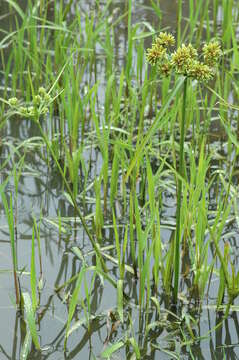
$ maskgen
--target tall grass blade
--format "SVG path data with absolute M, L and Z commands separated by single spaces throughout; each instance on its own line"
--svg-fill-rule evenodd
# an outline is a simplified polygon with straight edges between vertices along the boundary
M 105 359 L 105 358 L 108 359 L 117 351 L 124 346 L 124 342 L 122 341 L 118 341 L 118 342 L 108 347 L 101 353 L 101 357 Z
M 20 360 L 26 360 L 28 359 L 28 355 L 30 351 L 32 339 L 31 333 L 29 328 L 27 328 L 26 336 L 25 337 L 22 348 L 21 347 Z
M 76 286 L 72 295 L 72 297 L 70 303 L 68 317 L 66 327 L 66 331 L 64 344 L 64 348 L 66 351 L 67 342 L 69 334 L 70 324 L 72 320 L 74 314 L 78 301 L 78 299 L 84 274 L 86 269 L 84 265 L 83 266 L 79 274 L 77 279 Z
M 125 180 L 126 182 L 128 178 L 136 164 L 140 159 L 145 148 L 145 147 L 154 134 L 159 128 L 164 126 L 167 123 L 168 119 L 165 115 L 171 103 L 176 96 L 180 90 L 182 85 L 184 82 L 184 78 L 180 77 L 179 77 L 176 83 L 174 88 L 171 92 L 162 108 L 157 115 L 156 118 L 153 123 L 150 127 L 147 133 L 139 143 L 137 147 L 136 148 L 135 154 L 130 164 L 126 174 L 125 176 Z
M 120 319 L 120 320 L 123 324 L 124 319 L 123 312 L 123 280 L 118 280 L 117 285 L 117 304 L 118 312 Z
M 40 350 L 40 346 L 37 333 L 35 319 L 35 313 L 32 306 L 30 295 L 26 292 L 22 294 L 24 302 L 24 307 L 26 315 L 26 320 L 31 336 L 36 349 Z
M 35 259 L 35 234 L 34 227 L 33 225 L 32 232 L 32 245 L 31 264 L 31 286 L 32 302 L 32 306 L 33 312 L 35 312 L 37 307 L 37 282 L 36 278 Z
M 17 261 L 17 253 L 15 243 L 14 221 L 13 209 L 12 200 L 12 195 L 10 195 L 10 201 L 9 206 L 5 195 L 3 192 L 1 194 L 2 200 L 7 218 L 9 229 L 10 237 L 11 251 L 13 264 L 14 282 L 15 291 L 16 297 L 16 303 L 18 307 L 20 303 L 20 294 L 18 280 L 17 272 L 18 268 Z
M 8 4 L 14 8 L 18 14 L 22 19 L 23 21 L 26 18 L 24 13 L 20 7 L 15 1 L 11 0 L 5 0 Z

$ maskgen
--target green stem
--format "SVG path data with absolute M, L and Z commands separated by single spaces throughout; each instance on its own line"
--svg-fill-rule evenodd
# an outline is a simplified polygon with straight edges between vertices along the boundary
M 175 304 L 177 303 L 178 291 L 179 278 L 180 260 L 180 237 L 181 233 L 180 229 L 181 219 L 181 208 L 182 186 L 182 179 L 184 176 L 184 149 L 185 127 L 186 104 L 187 88 L 187 78 L 185 78 L 184 82 L 183 95 L 182 114 L 180 134 L 180 147 L 179 170 L 179 174 L 177 190 L 177 198 L 176 221 L 176 231 L 174 247 L 174 283 L 173 296 L 173 300 Z
M 215 239 L 214 233 L 209 225 L 208 220 L 206 217 L 205 219 L 207 223 L 207 227 L 209 231 L 210 235 L 212 239 L 216 250 L 216 254 L 218 255 L 221 265 L 224 275 L 225 280 L 227 287 L 227 289 L 230 289 L 230 278 L 229 273 L 226 266 L 223 255 L 222 254 L 216 238 Z
M 230 193 L 231 188 L 232 180 L 234 174 L 234 170 L 235 170 L 238 157 L 239 153 L 239 147 L 237 147 L 235 156 L 234 157 L 231 169 L 229 171 L 230 176 L 229 177 L 228 186 L 226 194 L 224 201 L 225 206 L 227 206 Z
M 41 135 L 43 138 L 47 147 L 50 152 L 59 171 L 66 188 L 68 193 L 69 194 L 77 214 L 79 217 L 81 221 L 83 227 L 85 231 L 88 236 L 91 243 L 94 249 L 96 254 L 100 261 L 104 272 L 107 272 L 108 270 L 106 266 L 102 256 L 99 249 L 98 245 L 94 239 L 92 235 L 80 210 L 78 206 L 75 198 L 67 181 L 63 171 L 58 161 L 46 135 L 45 134 L 40 124 L 39 119 L 36 119 L 36 122 L 39 128 Z
M 177 43 L 178 47 L 181 42 L 181 28 L 182 12 L 182 0 L 180 0 L 178 1 L 177 18 Z

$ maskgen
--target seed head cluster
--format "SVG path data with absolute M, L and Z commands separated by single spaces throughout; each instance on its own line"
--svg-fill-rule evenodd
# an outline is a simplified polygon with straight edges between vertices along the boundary
M 197 59 L 198 55 L 197 50 L 190 44 L 186 46 L 185 44 L 181 44 L 183 45 L 177 49 L 172 55 L 171 57 L 171 61 L 173 66 L 176 70 L 177 73 L 182 74 L 187 74 L 190 70 L 191 64 Z
M 214 70 L 210 67 L 207 65 L 203 63 L 198 61 L 193 61 L 189 68 L 188 75 L 188 76 L 193 78 L 199 81 L 206 82 L 207 82 L 213 78 L 214 76 Z
M 202 50 L 204 58 L 204 62 L 209 66 L 216 66 L 214 65 L 218 62 L 217 61 L 222 54 L 221 47 L 220 49 L 220 44 L 216 41 L 204 45 Z
M 161 46 L 165 48 L 167 48 L 175 45 L 175 39 L 173 35 L 169 33 L 164 32 L 160 32 L 160 33 L 156 39 L 155 41 L 155 45 L 157 46 Z
M 152 45 L 152 47 L 147 50 L 147 61 L 152 65 L 157 67 L 161 76 L 169 76 L 172 71 L 174 71 L 178 74 L 193 78 L 199 81 L 207 82 L 213 78 L 215 74 L 215 67 L 222 53 L 220 45 L 217 41 L 213 41 L 203 46 L 202 51 L 204 62 L 199 61 L 198 51 L 190 44 L 187 45 L 183 44 L 170 54 L 167 50 L 175 44 L 175 40 L 172 34 L 164 32 L 160 32 L 160 33 Z
M 148 49 L 147 54 L 147 58 L 148 62 L 152 65 L 156 65 L 159 61 L 159 59 L 162 63 L 166 58 L 166 50 L 165 48 L 161 46 L 157 46 L 153 45 L 152 48 Z
M 38 115 L 46 114 L 48 111 L 48 107 L 52 99 L 51 97 L 43 87 L 39 87 L 38 94 L 34 96 L 32 101 L 32 105 L 28 106 L 21 106 L 20 101 L 15 97 L 9 99 L 8 102 L 9 106 L 17 113 L 21 116 L 30 118 L 35 116 Z

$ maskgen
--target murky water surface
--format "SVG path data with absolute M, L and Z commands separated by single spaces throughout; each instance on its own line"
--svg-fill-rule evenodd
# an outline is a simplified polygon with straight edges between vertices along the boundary
M 32 144 L 32 149 L 26 154 L 29 170 L 24 169 L 23 175 L 20 180 L 18 200 L 17 227 L 19 268 L 26 272 L 21 278 L 21 284 L 22 290 L 30 291 L 29 285 L 30 281 L 28 272 L 30 268 L 32 227 L 33 219 L 42 217 L 41 232 L 43 263 L 44 289 L 41 294 L 41 304 L 38 316 L 38 323 L 41 343 L 43 349 L 42 354 L 32 351 L 31 359 L 41 359 L 58 360 L 63 359 L 63 347 L 66 321 L 67 317 L 67 300 L 63 301 L 61 294 L 54 293 L 55 286 L 63 283 L 79 271 L 81 264 L 72 251 L 72 246 L 76 245 L 85 253 L 91 248 L 79 224 L 74 223 L 72 208 L 62 195 L 61 186 L 54 172 L 50 172 L 44 161 L 40 157 L 39 151 Z M 12 267 L 8 228 L 2 205 L 0 211 L 0 353 L 0 360 L 9 359 L 19 359 L 19 350 L 23 341 L 24 330 L 13 305 L 14 299 L 13 277 L 10 271 Z M 85 325 L 81 326 L 69 339 L 66 359 L 93 359 L 98 357 L 102 350 L 107 336 L 107 315 L 116 305 L 116 294 L 106 282 L 103 288 L 99 281 L 94 284 L 91 308 L 93 313 L 101 315 L 94 320 L 90 335 Z M 195 359 L 239 359 L 239 328 L 238 313 L 234 311 L 219 331 L 213 332 L 213 336 L 203 339 L 191 348 Z M 5 135 L 4 142 L 10 144 L 16 144 L 32 136 L 37 136 L 36 128 L 29 122 L 17 122 L 10 121 Z M 215 308 L 209 305 L 205 302 L 201 311 L 195 311 L 193 305 L 189 306 L 194 317 L 199 323 L 198 328 L 202 336 L 214 327 L 219 320 L 215 317 Z M 150 1 L 137 1 L 133 14 L 133 22 L 147 21 L 157 25 L 157 17 L 148 7 Z M 173 29 L 176 25 L 175 1 L 161 0 L 161 6 L 163 13 L 163 26 Z M 145 314 L 141 314 L 139 319 L 137 309 L 131 308 L 130 312 L 133 320 L 136 337 L 141 344 L 144 340 L 143 335 L 145 329 Z M 123 62 L 127 35 L 123 22 L 115 40 L 119 47 L 118 62 Z M 168 211 L 164 215 L 166 224 L 174 221 L 175 201 L 165 195 L 164 200 L 168 206 Z M 57 229 L 50 221 L 56 219 L 58 212 L 63 217 L 72 217 L 72 223 L 63 224 L 65 231 L 60 234 Z M 168 355 L 149 346 L 145 359 L 172 359 Z M 155 339 L 155 343 L 164 345 L 163 338 L 168 334 L 164 328 L 153 330 L 152 335 Z M 122 14 L 124 10 L 124 1 L 115 1 L 112 7 L 112 14 Z M 126 292 L 134 298 L 137 293 L 137 287 L 130 278 Z M 117 329 L 111 340 L 119 338 L 128 330 L 122 326 Z M 189 347 L 185 346 L 181 359 L 192 359 Z M 0 16 L 4 15 L 7 11 L 6 1 L 0 0 Z M 102 70 L 104 65 L 99 56 L 98 67 L 98 78 L 105 75 Z M 111 230 L 106 230 L 105 235 L 105 245 L 111 245 Z M 1 162 L 6 158 L 11 148 L 6 145 L 1 154 Z M 86 10 L 94 3 L 86 0 L 78 3 Z M 165 225 L 162 235 L 168 240 L 170 236 L 170 230 Z M 216 304 L 213 291 L 209 295 L 208 304 Z M 1 23 L 1 27 L 9 28 L 9 21 L 6 16 Z M 125 359 L 124 351 L 118 353 L 115 359 Z M 17 1 L 22 8 L 26 8 L 27 1 Z M 0 174 L 2 183 L 6 178 L 7 172 Z M 8 193 L 15 188 L 13 183 L 7 189 Z M 89 214 L 94 210 L 89 202 L 88 207 Z M 186 0 L 184 11 L 186 17 L 188 9 Z M 95 167 L 92 172 L 92 178 L 98 161 L 95 157 Z M 79 310 L 79 319 L 85 315 Z M 104 91 L 104 78 L 102 78 L 102 91 Z M 153 313 L 151 321 L 155 321 Z M 89 275 L 89 284 L 91 279 Z

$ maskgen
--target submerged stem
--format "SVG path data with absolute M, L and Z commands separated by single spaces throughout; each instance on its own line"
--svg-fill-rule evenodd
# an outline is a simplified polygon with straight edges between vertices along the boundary
M 182 114 L 180 134 L 180 147 L 179 170 L 179 176 L 177 184 L 177 198 L 176 221 L 176 232 L 174 246 L 174 283 L 173 296 L 173 300 L 175 304 L 177 303 L 178 291 L 179 278 L 180 258 L 180 237 L 181 233 L 180 229 L 181 221 L 181 208 L 182 186 L 182 179 L 184 175 L 184 171 L 183 167 L 184 163 L 184 149 L 185 127 L 186 104 L 187 88 L 187 76 L 184 81 L 183 95 Z

